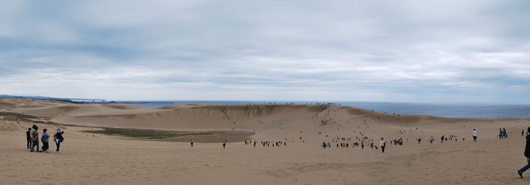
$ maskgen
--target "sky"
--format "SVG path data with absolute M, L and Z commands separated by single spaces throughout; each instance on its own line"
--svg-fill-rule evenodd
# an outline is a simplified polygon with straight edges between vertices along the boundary
M 386 1 L 306 1 L 223 1 L 134 1 L 38 1 L 0 1 L 0 94 L 19 95 L 35 95 L 68 98 L 94 98 L 110 100 L 264 100 L 287 101 L 360 101 L 383 102 L 446 103 L 459 102 L 530 103 L 530 1 L 502 0 Z

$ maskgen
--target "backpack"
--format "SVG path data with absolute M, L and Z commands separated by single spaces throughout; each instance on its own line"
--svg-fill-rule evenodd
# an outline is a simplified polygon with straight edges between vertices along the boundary
M 58 141 L 60 142 L 64 142 L 64 137 L 60 138 L 62 139 L 57 138 L 57 133 L 55 133 L 54 136 L 54 141 L 60 140 Z
M 49 136 L 46 134 L 47 135 L 43 135 L 41 139 L 41 140 L 43 143 L 47 143 L 48 141 Z

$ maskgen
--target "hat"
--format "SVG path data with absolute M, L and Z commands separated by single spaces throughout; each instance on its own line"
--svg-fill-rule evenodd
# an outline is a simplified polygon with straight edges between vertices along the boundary
M 60 131 L 60 128 L 55 129 L 58 131 Z

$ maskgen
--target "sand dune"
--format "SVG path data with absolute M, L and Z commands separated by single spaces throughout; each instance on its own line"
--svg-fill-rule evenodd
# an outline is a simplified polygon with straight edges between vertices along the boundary
M 0 108 L 7 108 L 14 112 L 43 117 L 58 123 L 91 126 L 152 129 L 182 131 L 233 131 L 256 132 L 248 138 L 254 141 L 287 141 L 287 146 L 269 147 L 246 145 L 242 142 L 230 142 L 224 150 L 221 143 L 203 142 L 196 139 L 193 149 L 188 142 L 164 142 L 139 140 L 82 132 L 93 127 L 64 127 L 66 142 L 61 146 L 62 155 L 30 153 L 25 147 L 25 129 L 33 124 L 0 117 L 0 138 L 4 141 L 2 145 L 0 172 L 2 177 L 0 184 L 54 183 L 54 179 L 61 179 L 58 184 L 360 184 L 524 184 L 530 182 L 528 178 L 520 179 L 514 171 L 526 164 L 523 154 L 525 140 L 520 135 L 521 131 L 529 126 L 530 119 L 490 119 L 446 118 L 418 115 L 393 115 L 356 108 L 331 105 L 248 105 L 228 106 L 201 104 L 179 105 L 157 108 L 128 105 L 88 105 L 26 99 L 0 99 Z M 332 148 L 323 149 L 319 146 L 323 141 L 330 142 L 336 137 L 353 139 L 341 142 L 353 144 L 360 135 L 376 141 L 375 146 L 379 145 L 379 138 L 391 139 L 404 138 L 404 146 L 390 145 L 384 154 L 367 146 L 363 149 L 359 147 L 337 148 L 336 142 L 332 142 Z M 506 128 L 509 135 L 508 139 L 500 141 L 497 136 L 499 128 Z M 455 135 L 457 140 L 440 142 L 440 135 Z M 472 142 L 471 133 L 475 128 L 479 136 L 479 142 Z M 40 128 L 55 129 L 50 125 L 38 124 Z M 432 135 L 436 141 L 432 144 L 427 141 Z M 423 141 L 418 145 L 417 138 Z M 51 149 L 56 149 L 52 142 Z

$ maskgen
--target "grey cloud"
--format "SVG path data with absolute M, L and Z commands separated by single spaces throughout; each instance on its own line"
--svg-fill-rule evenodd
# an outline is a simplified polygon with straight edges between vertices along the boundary
M 331 99 L 335 100 L 402 101 L 427 102 L 436 100 L 451 101 L 469 100 L 474 101 L 514 101 L 518 98 L 502 98 L 501 93 L 516 88 L 509 85 L 516 84 L 518 90 L 528 89 L 524 79 L 530 77 L 529 37 L 530 25 L 527 1 L 402 1 L 398 2 L 344 1 L 331 3 L 299 1 L 282 2 L 208 1 L 169 2 L 165 1 L 137 1 L 31 2 L 19 1 L 15 2 L 3 2 L 2 16 L 10 18 L 0 20 L 0 68 L 0 83 L 8 85 L 15 94 L 31 90 L 48 96 L 145 99 L 146 93 L 164 99 L 208 99 L 213 96 L 219 99 L 231 99 L 235 98 L 259 100 L 275 99 L 312 100 Z M 466 91 L 456 97 L 447 91 Z M 527 97 L 520 96 L 519 99 L 530 102 Z M 131 93 L 126 96 L 117 96 L 125 92 Z M 39 85 L 31 79 L 39 78 Z M 83 87 L 92 89 L 83 92 Z

